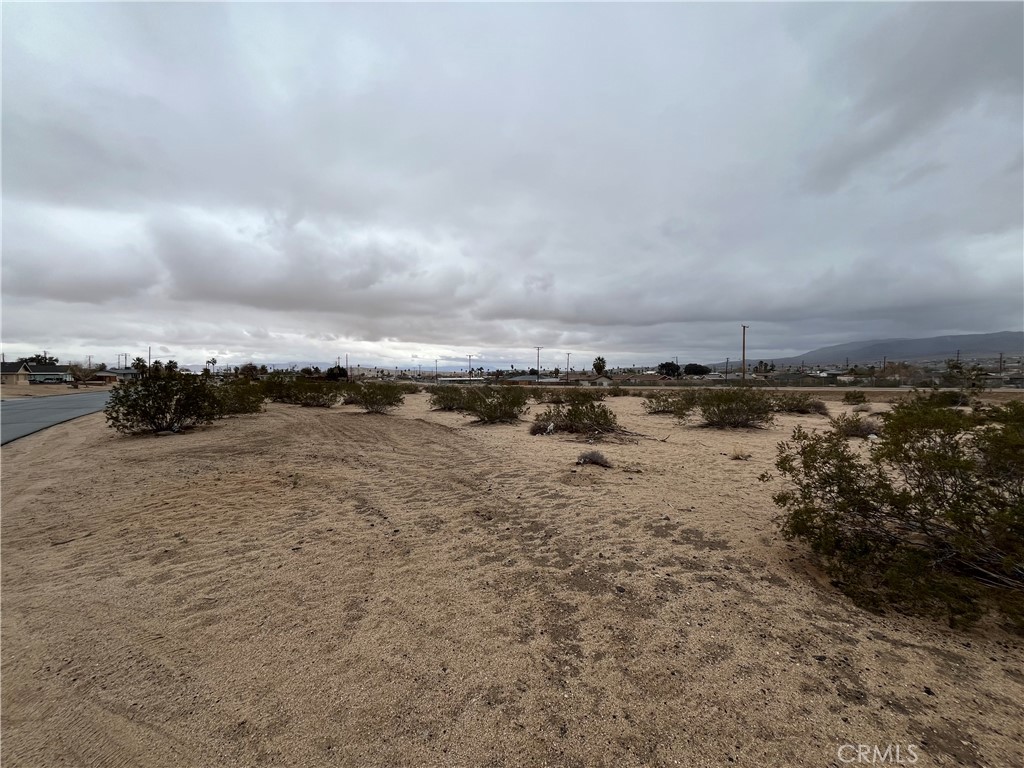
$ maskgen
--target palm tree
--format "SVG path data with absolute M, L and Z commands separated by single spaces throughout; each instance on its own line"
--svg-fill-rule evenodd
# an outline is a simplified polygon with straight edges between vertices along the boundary
M 592 366 L 594 371 L 596 375 L 602 375 L 605 371 L 607 367 L 606 361 L 603 357 L 599 356 L 594 359 Z

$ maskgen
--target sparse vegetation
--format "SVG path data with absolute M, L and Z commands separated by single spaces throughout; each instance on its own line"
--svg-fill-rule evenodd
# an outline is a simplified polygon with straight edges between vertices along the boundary
M 464 409 L 467 389 L 458 386 L 450 385 L 440 385 L 432 387 L 429 402 L 431 409 L 445 411 L 460 411 Z
M 773 408 L 774 404 L 772 396 L 764 391 L 747 387 L 712 388 L 702 392 L 697 403 L 705 426 L 720 428 L 762 428 L 774 424 Z
M 358 403 L 366 412 L 383 414 L 387 413 L 404 403 L 404 396 L 399 385 L 387 382 L 362 382 L 358 387 Z
M 870 414 L 873 410 L 871 405 L 868 403 L 861 403 L 854 406 L 851 410 L 854 413 L 865 413 Z
M 263 411 L 266 397 L 263 387 L 246 379 L 239 378 L 218 386 L 215 391 L 218 403 L 218 411 L 220 416 L 259 413 Z
M 681 419 L 686 417 L 698 403 L 700 393 L 694 389 L 680 389 L 653 393 L 646 396 L 643 408 L 648 414 L 672 414 Z
M 882 429 L 882 423 L 876 419 L 868 419 L 855 415 L 849 416 L 840 414 L 830 420 L 830 428 L 847 438 L 858 438 L 867 439 L 871 434 L 878 435 Z
M 545 433 L 549 431 L 575 433 L 611 433 L 619 430 L 616 416 L 602 403 L 589 402 L 585 403 L 574 403 L 567 405 L 554 405 L 537 415 L 530 429 L 531 434 Z
M 480 423 L 512 423 L 518 421 L 522 415 L 528 411 L 528 394 L 524 389 L 503 387 L 497 388 L 490 388 L 478 387 L 467 391 L 462 409 L 475 416 Z
M 776 412 L 803 414 L 816 414 L 828 416 L 829 412 L 826 403 L 819 399 L 812 398 L 809 394 L 801 392 L 773 392 L 772 397 L 772 410 Z
M 607 468 L 612 468 L 612 463 L 600 451 L 592 450 L 580 454 L 576 462 L 577 465 L 581 465 L 592 464 Z
M 162 369 L 159 373 L 119 383 L 114 386 L 104 411 L 108 425 L 121 433 L 130 434 L 169 431 L 175 432 L 210 423 L 220 415 L 221 409 L 216 386 L 209 378 Z
M 1024 404 L 1019 402 L 967 412 L 946 407 L 935 398 L 921 395 L 897 404 L 884 417 L 884 429 L 865 457 L 850 448 L 843 428 L 811 433 L 797 427 L 790 440 L 779 445 L 776 467 L 788 485 L 772 498 L 783 511 L 780 520 L 784 536 L 806 542 L 823 560 L 838 586 L 868 608 L 891 606 L 910 612 L 943 612 L 953 625 L 976 620 L 990 604 L 998 604 L 1019 631 L 1024 631 Z
M 868 401 L 866 393 L 860 390 L 852 390 L 844 393 L 842 400 L 843 404 L 854 405 L 866 404 Z

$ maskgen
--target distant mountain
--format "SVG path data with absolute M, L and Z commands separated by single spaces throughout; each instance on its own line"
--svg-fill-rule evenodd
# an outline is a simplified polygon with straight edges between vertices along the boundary
M 824 347 L 809 351 L 802 355 L 786 358 L 773 358 L 776 365 L 799 365 L 802 361 L 809 365 L 845 365 L 848 358 L 850 364 L 878 364 L 885 358 L 890 361 L 902 361 L 943 360 L 956 357 L 959 349 L 960 360 L 997 358 L 1001 352 L 1008 358 L 1018 358 L 1024 355 L 1024 331 L 980 334 L 952 335 L 918 339 L 894 339 L 862 341 Z

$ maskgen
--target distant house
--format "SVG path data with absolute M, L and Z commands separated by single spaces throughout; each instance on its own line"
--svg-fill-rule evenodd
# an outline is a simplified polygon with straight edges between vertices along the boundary
M 29 383 L 65 383 L 74 380 L 67 365 L 45 365 L 31 364 L 27 366 L 28 368 L 28 377 Z
M 644 373 L 642 374 L 627 374 L 615 377 L 616 383 L 622 384 L 645 385 L 657 385 L 663 382 L 672 380 L 672 377 L 655 373 Z
M 0 384 L 25 384 L 29 383 L 29 367 L 25 362 L 11 363 L 3 362 L 0 366 Z
M 97 373 L 95 377 L 100 378 L 105 381 L 110 381 L 114 380 L 121 382 L 134 379 L 141 378 L 142 374 L 135 369 L 130 368 L 120 368 L 106 369 Z
M 609 376 L 602 374 L 570 374 L 568 377 L 568 383 L 583 386 L 596 386 L 607 387 L 612 385 L 613 379 Z

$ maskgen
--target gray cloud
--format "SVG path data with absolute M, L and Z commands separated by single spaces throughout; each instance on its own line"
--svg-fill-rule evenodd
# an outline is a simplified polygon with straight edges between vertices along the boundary
M 392 365 L 415 359 L 515 361 L 535 344 L 627 363 L 676 355 L 718 360 L 735 347 L 738 323 L 751 323 L 755 354 L 778 354 L 860 338 L 1019 329 L 1024 321 L 1023 13 L 1020 4 L 798 5 L 482 5 L 450 6 L 111 4 L 61 6 L 23 4 L 6 9 L 3 30 L 3 341 L 13 353 L 64 348 L 68 357 L 166 347 L 184 360 L 328 360 L 346 352 Z

